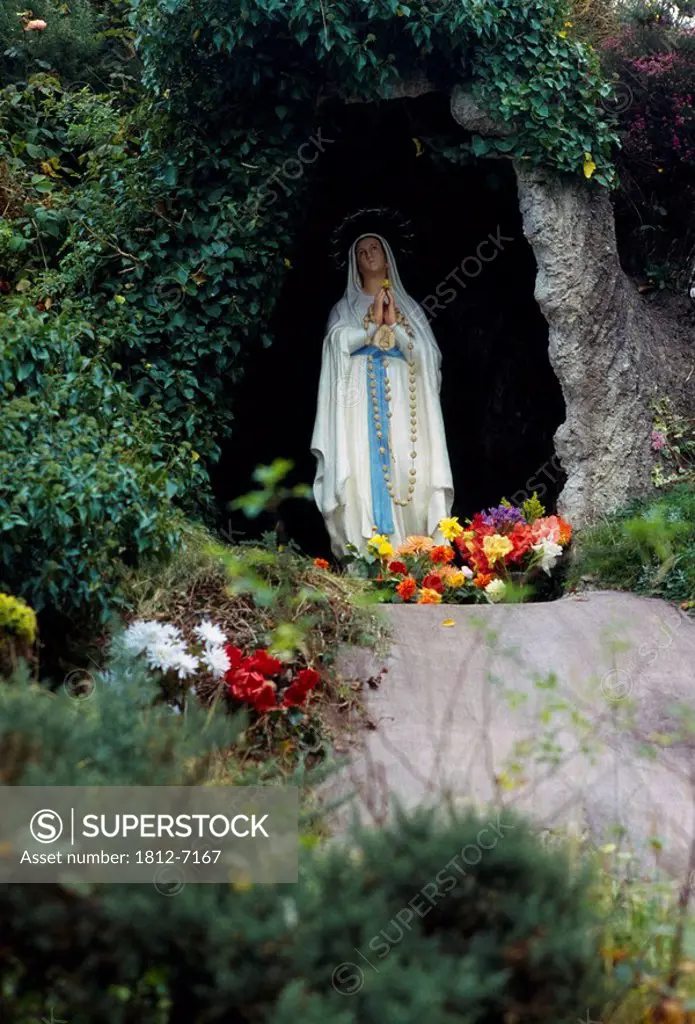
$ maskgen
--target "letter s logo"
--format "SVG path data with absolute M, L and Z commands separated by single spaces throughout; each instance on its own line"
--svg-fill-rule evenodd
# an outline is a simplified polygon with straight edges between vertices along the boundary
M 30 822 L 30 831 L 33 837 L 37 842 L 44 843 L 51 843 L 58 839 L 62 833 L 63 829 L 62 819 L 58 813 L 49 809 L 43 809 L 34 814 Z

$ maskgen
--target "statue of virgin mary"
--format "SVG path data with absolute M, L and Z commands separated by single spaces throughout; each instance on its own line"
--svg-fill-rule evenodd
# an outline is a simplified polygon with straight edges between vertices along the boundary
M 324 341 L 316 420 L 310 448 L 318 461 L 313 494 L 325 521 L 335 556 L 341 558 L 351 544 L 361 552 L 375 532 L 387 536 L 395 547 L 411 535 L 436 537 L 439 520 L 450 515 L 453 498 L 453 485 L 440 402 L 441 353 L 421 307 L 404 290 L 391 248 L 381 235 L 371 234 L 358 237 L 349 250 L 347 289 L 330 313 Z

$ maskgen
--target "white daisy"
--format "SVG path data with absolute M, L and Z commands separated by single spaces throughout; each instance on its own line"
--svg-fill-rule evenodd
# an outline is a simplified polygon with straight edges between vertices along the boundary
M 182 637 L 178 628 L 170 624 L 153 621 L 136 620 L 125 630 L 123 641 L 125 650 L 134 655 L 138 655 L 154 644 L 161 643 L 182 643 Z
M 181 643 L 173 643 L 168 640 L 160 640 L 149 645 L 146 651 L 146 657 L 149 667 L 166 672 L 172 670 L 177 671 L 182 678 L 189 674 L 188 669 L 192 661 L 197 668 L 197 660 L 187 653 Z M 180 670 L 180 666 L 184 666 L 183 676 Z
M 184 651 L 179 651 L 178 660 L 174 667 L 180 679 L 185 679 L 195 674 L 199 667 L 199 662 L 198 658 Z
M 201 655 L 201 661 L 206 668 L 217 678 L 222 678 L 229 670 L 231 666 L 229 657 L 223 647 L 219 646 L 206 646 Z
M 195 627 L 194 632 L 198 638 L 204 642 L 208 647 L 217 647 L 227 643 L 227 639 L 221 628 L 207 619 L 203 619 L 199 626 Z

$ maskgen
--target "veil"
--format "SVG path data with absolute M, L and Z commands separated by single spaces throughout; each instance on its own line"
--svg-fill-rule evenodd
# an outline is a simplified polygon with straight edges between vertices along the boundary
M 365 232 L 356 238 L 350 248 L 348 263 L 348 278 L 346 290 L 343 297 L 332 310 L 328 325 L 329 330 L 336 322 L 345 321 L 361 325 L 363 316 L 363 303 L 365 295 L 363 291 L 357 267 L 356 250 L 359 242 L 366 237 L 377 238 L 383 247 L 386 257 L 391 293 L 397 307 L 405 316 L 412 327 L 417 327 L 421 335 L 429 344 L 434 351 L 437 367 L 441 362 L 441 352 L 422 308 L 407 292 L 403 285 L 392 249 L 384 237 L 375 233 Z

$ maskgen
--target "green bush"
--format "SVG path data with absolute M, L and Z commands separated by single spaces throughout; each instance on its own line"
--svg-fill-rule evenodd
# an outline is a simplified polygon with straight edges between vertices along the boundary
M 578 540 L 578 552 L 568 583 L 573 587 L 585 576 L 601 587 L 623 589 L 686 603 L 695 602 L 695 486 L 683 483 L 655 499 L 635 501 L 598 524 L 581 531 Z
M 96 614 L 105 620 L 113 602 L 119 601 L 118 584 L 125 568 L 172 554 L 179 542 L 179 515 L 172 500 L 201 483 L 191 447 L 171 444 L 156 407 L 144 411 L 124 383 L 116 380 L 109 356 L 113 338 L 95 333 L 88 321 L 70 309 L 56 317 L 17 305 L 0 318 L 0 390 L 6 397 L 0 417 L 0 566 L 4 583 L 16 594 L 26 598 L 38 612 L 48 604 L 68 614 Z
M 563 854 L 546 852 L 521 821 L 503 814 L 457 816 L 426 812 L 400 817 L 388 828 L 357 834 L 352 842 L 303 850 L 298 885 L 264 886 L 188 885 L 171 899 L 144 885 L 70 887 L 29 885 L 0 886 L 6 1010 L 15 1023 L 26 1024 L 54 1007 L 55 1015 L 79 1024 L 108 1019 L 112 1024 L 239 1021 L 287 1024 L 300 1018 L 307 1024 L 334 1021 L 344 1024 L 400 1024 L 426 1018 L 431 1024 L 507 1024 L 511 1020 L 552 1024 L 583 1018 L 601 997 L 601 962 L 586 876 L 571 872 Z M 208 759 L 235 731 L 228 718 L 195 710 L 176 718 L 164 708 L 146 707 L 140 680 L 98 679 L 92 698 L 76 704 L 63 694 L 39 698 L 20 681 L 0 691 L 0 777 L 7 784 L 191 784 L 204 779 Z

